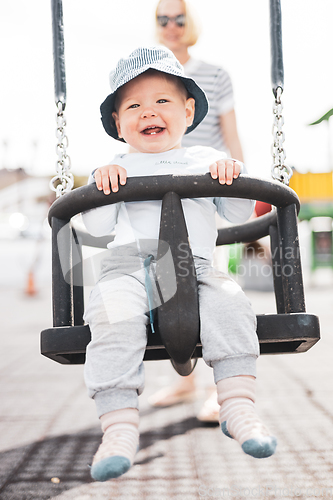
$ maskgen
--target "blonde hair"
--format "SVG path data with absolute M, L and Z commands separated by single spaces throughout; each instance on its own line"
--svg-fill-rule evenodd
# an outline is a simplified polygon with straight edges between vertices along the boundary
M 196 20 L 192 9 L 191 8 L 189 3 L 184 0 L 179 0 L 183 7 L 185 16 L 185 21 L 184 34 L 182 40 L 187 47 L 195 45 L 199 37 L 200 33 L 200 29 L 198 21 Z M 157 21 L 158 11 L 161 4 L 164 0 L 159 0 L 157 5 L 155 14 L 156 28 L 156 37 L 160 44 L 161 42 L 159 29 L 160 27 Z

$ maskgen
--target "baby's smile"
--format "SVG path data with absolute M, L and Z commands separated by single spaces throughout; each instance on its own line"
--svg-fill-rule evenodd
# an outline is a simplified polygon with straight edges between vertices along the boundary
M 166 128 L 155 126 L 150 126 L 146 128 L 140 133 L 143 133 L 145 135 L 155 135 L 160 133 L 164 131 L 165 129 Z

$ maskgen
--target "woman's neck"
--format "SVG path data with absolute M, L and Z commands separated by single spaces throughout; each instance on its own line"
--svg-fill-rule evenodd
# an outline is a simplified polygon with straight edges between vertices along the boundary
M 188 48 L 187 47 L 183 47 L 181 48 L 173 51 L 173 52 L 175 56 L 182 65 L 186 63 L 190 58 L 190 56 L 188 52 Z

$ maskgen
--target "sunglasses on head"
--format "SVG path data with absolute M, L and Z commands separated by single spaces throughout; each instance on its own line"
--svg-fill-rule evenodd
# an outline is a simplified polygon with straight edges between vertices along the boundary
M 165 16 L 157 16 L 157 21 L 160 26 L 165 27 L 168 25 L 169 21 L 171 21 L 175 22 L 178 27 L 183 27 L 185 24 L 185 15 L 183 14 L 173 17 Z

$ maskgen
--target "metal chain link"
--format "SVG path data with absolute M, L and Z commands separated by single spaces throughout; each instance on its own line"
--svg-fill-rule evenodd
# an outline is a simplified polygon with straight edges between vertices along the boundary
M 66 120 L 64 114 L 64 104 L 60 100 L 57 104 L 58 111 L 56 117 L 56 122 L 57 126 L 56 133 L 57 140 L 56 151 L 58 158 L 56 165 L 56 169 L 57 175 L 52 178 L 50 182 L 50 189 L 55 192 L 57 197 L 59 197 L 72 189 L 74 185 L 74 178 L 71 172 L 70 173 L 71 163 L 70 158 L 67 153 L 68 141 L 66 133 L 65 134 Z
M 283 91 L 281 87 L 278 87 L 273 108 L 273 113 L 274 117 L 272 134 L 273 134 L 272 154 L 273 162 L 271 173 L 273 178 L 289 186 L 289 181 L 293 174 L 292 168 L 285 164 L 286 154 L 283 145 L 285 139 L 285 135 L 283 131 L 284 119 L 282 114 L 283 106 L 281 100 L 282 93 Z

